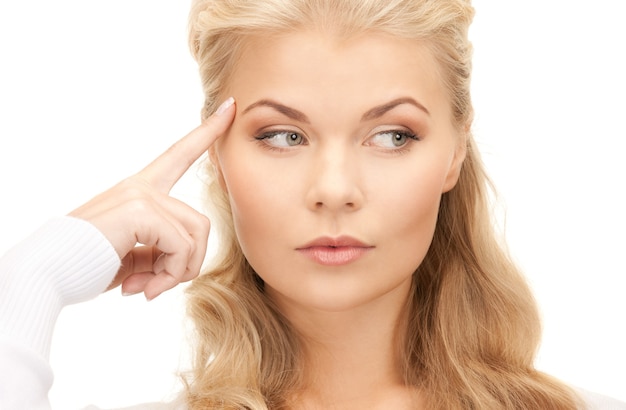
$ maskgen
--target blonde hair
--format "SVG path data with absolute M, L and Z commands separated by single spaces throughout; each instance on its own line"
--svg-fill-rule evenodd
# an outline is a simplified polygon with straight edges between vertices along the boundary
M 408 318 L 403 350 L 403 373 L 407 386 L 415 386 L 427 394 L 427 409 L 576 409 L 579 404 L 575 395 L 568 387 L 534 369 L 533 363 L 540 336 L 540 326 L 536 304 L 525 281 L 495 237 L 489 208 L 488 181 L 469 130 L 473 113 L 470 96 L 471 48 L 467 34 L 474 12 L 469 0 L 194 0 L 190 17 L 190 46 L 199 65 L 206 102 L 202 114 L 205 118 L 216 108 L 247 37 L 277 34 L 305 28 L 317 28 L 344 37 L 365 32 L 381 32 L 418 41 L 430 47 L 437 59 L 453 109 L 455 125 L 467 135 L 467 154 L 457 186 L 443 196 L 433 242 L 424 260 L 413 276 L 412 294 L 407 306 Z M 290 396 L 300 388 L 302 379 L 298 339 L 287 321 L 264 294 L 261 281 L 247 262 L 235 237 L 228 200 L 215 177 L 208 188 L 209 201 L 216 209 L 214 221 L 220 231 L 221 251 L 215 268 L 195 280 L 188 290 L 190 316 L 194 322 L 198 339 L 193 372 L 187 381 L 187 400 L 190 409 L 221 408 L 277 409 L 287 407 Z

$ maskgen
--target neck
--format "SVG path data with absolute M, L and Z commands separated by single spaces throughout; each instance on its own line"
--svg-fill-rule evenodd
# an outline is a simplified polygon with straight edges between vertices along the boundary
M 406 285 L 379 299 L 352 309 L 338 312 L 316 311 L 294 306 L 282 310 L 301 337 L 303 346 L 304 387 L 295 399 L 295 408 L 310 409 L 320 408 L 329 409 L 358 408 L 414 408 L 413 393 L 404 384 L 401 367 L 401 342 L 404 338 L 406 330 L 407 300 L 410 288 L 410 280 Z

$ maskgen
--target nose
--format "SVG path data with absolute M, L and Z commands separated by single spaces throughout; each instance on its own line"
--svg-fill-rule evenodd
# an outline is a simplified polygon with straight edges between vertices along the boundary
M 342 147 L 335 144 L 324 148 L 320 148 L 314 157 L 309 176 L 309 183 L 306 200 L 309 209 L 318 212 L 324 210 L 331 212 L 352 212 L 362 208 L 364 198 L 357 155 L 347 147 Z

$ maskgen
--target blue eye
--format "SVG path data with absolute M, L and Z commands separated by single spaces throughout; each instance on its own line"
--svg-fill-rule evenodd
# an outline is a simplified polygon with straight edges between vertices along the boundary
M 401 130 L 390 130 L 388 131 L 380 132 L 371 137 L 368 144 L 373 145 L 387 149 L 395 149 L 403 147 L 413 140 L 418 141 L 419 139 L 416 135 L 410 132 Z
M 300 145 L 305 145 L 306 141 L 304 137 L 300 134 L 296 132 L 290 131 L 271 131 L 254 138 L 265 143 L 272 147 L 281 148 L 287 148 Z

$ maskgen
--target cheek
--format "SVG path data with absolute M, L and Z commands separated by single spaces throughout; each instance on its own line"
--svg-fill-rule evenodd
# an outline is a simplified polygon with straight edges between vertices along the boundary
M 416 269 L 429 247 L 434 233 L 441 199 L 442 178 L 434 178 L 434 174 L 427 177 L 419 175 L 413 175 L 406 178 L 400 183 L 386 184 L 387 190 L 386 200 L 382 203 L 378 213 L 383 224 L 382 228 L 386 234 L 385 241 L 398 257 L 402 255 L 412 261 L 408 263 Z
M 242 250 L 246 256 L 251 262 L 257 259 L 257 255 L 267 255 L 271 244 L 276 242 L 281 232 L 281 228 L 289 217 L 286 213 L 293 209 L 297 203 L 294 198 L 294 190 L 287 187 L 286 182 L 273 172 L 276 170 L 268 170 L 266 166 L 253 155 L 246 155 L 245 150 L 239 150 L 236 156 L 229 156 L 227 150 L 222 157 L 222 171 L 230 203 L 235 231 Z
M 401 273 L 410 274 L 420 265 L 430 246 L 436 226 L 442 194 L 448 170 L 446 156 L 442 155 L 438 157 L 418 158 L 391 173 L 386 173 L 376 178 L 376 183 L 372 185 L 370 217 L 366 221 L 378 232 L 387 257 L 382 263 L 393 263 Z

